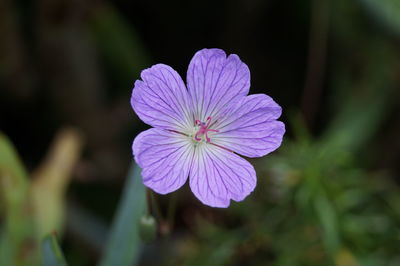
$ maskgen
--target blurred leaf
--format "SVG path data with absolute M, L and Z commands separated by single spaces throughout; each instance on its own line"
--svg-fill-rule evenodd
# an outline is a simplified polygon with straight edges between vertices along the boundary
M 5 263 L 4 265 L 36 265 L 38 261 L 37 252 L 37 244 L 35 238 L 34 224 L 32 218 L 32 210 L 28 196 L 28 190 L 29 182 L 27 177 L 27 173 L 20 160 L 13 146 L 6 136 L 0 133 L 0 196 L 4 207 L 5 221 L 1 238 L 0 249 L 0 262 Z
M 383 119 L 393 107 L 395 103 L 395 92 L 397 88 L 396 72 L 398 61 L 398 57 L 395 53 L 396 51 L 384 42 L 377 40 L 371 40 L 363 48 L 366 55 L 364 59 L 361 78 L 355 79 L 350 68 L 344 69 L 342 62 L 338 61 L 336 72 L 337 78 L 333 81 L 336 91 L 344 90 L 336 103 L 340 108 L 336 115 L 330 124 L 326 129 L 321 141 L 322 146 L 326 149 L 334 151 L 343 150 L 350 152 L 355 152 L 366 146 L 365 143 L 371 139 L 376 134 Z
M 372 15 L 374 15 L 378 20 L 389 28 L 396 33 L 400 35 L 400 1 L 396 0 L 360 0 Z
M 323 230 L 324 231 L 324 235 L 323 239 L 325 243 L 327 250 L 333 254 L 337 252 L 339 245 L 339 238 L 337 222 L 337 216 L 331 202 L 323 195 L 319 195 L 315 200 L 314 205 L 315 203 L 315 208 Z
M 68 210 L 67 208 L 68 217 L 67 224 L 68 228 L 68 232 L 73 234 L 79 237 L 79 239 L 87 245 L 91 247 L 95 250 L 102 250 L 105 248 L 105 244 L 107 235 L 107 227 L 105 223 L 96 216 L 89 212 L 88 210 L 84 209 L 77 205 L 73 204 L 68 204 Z
M 175 262 L 173 265 L 177 264 L 195 266 L 203 266 L 201 265 L 213 266 L 228 265 L 235 251 L 239 249 L 239 244 L 245 242 L 249 236 L 244 234 L 239 230 L 222 228 L 200 217 L 197 217 L 196 233 L 197 237 L 192 240 L 185 241 L 184 245 L 179 252 L 193 254 L 183 262 Z
M 340 249 L 335 258 L 335 261 L 337 266 L 359 266 L 359 264 L 357 262 L 357 261 L 353 255 L 350 251 L 345 249 Z
M 104 256 L 100 264 L 102 266 L 112 266 L 116 265 L 121 266 L 130 266 L 136 263 L 141 247 L 141 243 L 139 233 L 139 228 L 140 220 L 144 213 L 146 205 L 146 197 L 145 188 L 142 182 L 140 167 L 135 164 L 131 169 L 117 211 L 111 228 L 106 250 L 105 251 Z
M 2 227 L 2 230 L 0 236 L 0 263 L 6 265 L 14 265 L 13 261 L 13 257 L 14 247 L 11 245 L 10 244 L 8 238 L 9 238 L 7 232 L 4 231 Z
M 382 121 L 381 119 L 386 111 L 386 101 L 387 95 L 383 94 L 378 94 L 373 98 L 368 100 L 368 102 L 360 103 L 350 103 L 346 106 L 343 107 L 343 109 L 332 123 L 326 132 L 326 134 L 322 140 L 323 149 L 329 149 L 333 151 L 336 151 L 344 149 L 348 151 L 357 150 L 367 141 L 371 138 L 378 128 L 378 124 Z M 368 104 L 368 108 L 364 107 Z
M 143 242 L 152 242 L 156 238 L 157 230 L 157 223 L 154 217 L 150 215 L 143 215 L 140 220 L 139 231 L 140 237 Z
M 27 187 L 28 185 L 27 177 L 27 173 L 20 160 L 12 144 L 7 137 L 0 132 L 0 172 L 1 176 L 8 175 L 13 176 L 13 182 L 15 186 L 22 189 Z M 17 200 L 25 196 L 20 193 L 13 193 L 15 198 L 12 200 Z
M 135 76 L 138 76 L 141 70 L 148 66 L 150 60 L 144 45 L 141 41 L 138 35 L 127 20 L 114 8 L 110 5 L 103 3 L 103 5 L 94 10 L 94 15 L 90 24 L 93 36 L 101 52 L 111 69 L 111 70 L 117 78 L 122 88 L 130 87 L 132 80 Z
M 215 237 L 219 239 L 218 241 L 220 241 L 218 245 L 202 245 L 201 249 L 197 253 L 197 254 L 185 262 L 185 265 L 196 266 L 201 266 L 205 265 L 210 266 L 215 266 L 228 265 L 235 250 L 237 244 L 235 240 L 229 237 L 225 237 L 223 240 L 219 235 L 215 235 L 211 237 Z
M 54 234 L 49 234 L 51 235 L 46 236 L 42 242 L 41 249 L 42 247 L 42 265 L 45 266 L 67 266 L 67 264 L 60 248 L 57 242 L 57 240 Z
M 32 201 L 36 223 L 38 236 L 40 240 L 43 236 L 55 231 L 61 234 L 65 213 L 65 192 L 71 176 L 71 172 L 79 157 L 82 144 L 82 138 L 78 131 L 74 129 L 63 129 L 57 135 L 45 160 L 42 164 L 33 174 L 33 182 L 31 188 Z

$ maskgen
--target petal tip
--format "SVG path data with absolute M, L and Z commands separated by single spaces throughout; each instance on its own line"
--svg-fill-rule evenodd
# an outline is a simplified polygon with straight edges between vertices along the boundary
M 219 48 L 204 48 L 200 50 L 194 55 L 200 54 L 198 55 L 205 55 L 207 57 L 214 56 L 212 55 L 224 56 L 226 59 L 226 55 L 225 51 Z
M 217 208 L 228 208 L 230 205 L 230 199 L 218 199 L 220 200 L 212 199 L 204 199 L 199 197 L 195 194 L 197 199 L 201 202 L 203 202 L 201 203 L 210 207 Z

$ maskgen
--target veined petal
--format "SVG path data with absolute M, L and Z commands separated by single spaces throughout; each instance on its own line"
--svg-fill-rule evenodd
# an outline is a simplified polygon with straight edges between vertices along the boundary
M 161 64 L 157 64 L 148 69 L 142 71 L 141 75 L 142 81 L 137 79 L 132 93 L 131 104 L 137 115 L 146 123 L 152 126 L 172 130 L 185 131 L 192 126 L 191 103 L 187 90 L 179 74 L 169 66 Z
M 270 110 L 265 114 L 267 115 L 266 119 L 275 120 L 279 118 L 282 112 L 282 108 L 269 96 L 265 94 L 253 94 L 242 98 L 235 104 L 230 106 L 230 108 L 225 109 L 223 114 L 221 118 L 213 124 L 213 127 L 221 130 L 225 128 L 225 127 L 230 128 L 230 124 L 241 118 L 243 116 L 249 113 L 262 108 L 267 108 Z
M 163 194 L 169 193 L 178 189 L 186 182 L 193 157 L 194 150 L 193 145 L 188 137 L 166 130 L 153 128 L 140 133 L 134 140 L 132 148 L 135 159 L 138 164 L 142 169 L 142 176 L 144 184 L 158 193 Z
M 213 127 L 220 131 L 213 136 L 213 142 L 218 145 L 222 146 L 235 152 L 248 157 L 261 157 L 277 149 L 281 144 L 283 136 L 285 132 L 285 127 L 283 123 L 275 120 L 281 115 L 281 107 L 272 100 L 269 96 L 262 94 L 246 96 L 239 104 L 230 110 L 225 119 L 217 122 Z
M 243 63 L 237 55 L 232 54 L 227 57 L 224 51 L 219 49 L 204 49 L 197 52 L 192 59 L 189 66 L 187 74 L 187 85 L 190 96 L 194 105 L 195 119 L 205 121 L 208 116 L 215 117 L 227 106 L 248 94 L 250 85 L 250 73 L 247 65 Z
M 253 166 L 244 159 L 233 153 L 209 144 L 198 145 L 195 150 L 194 157 L 190 173 L 190 186 L 192 191 L 201 202 L 212 207 L 228 207 L 231 199 L 238 201 L 242 200 L 253 191 L 256 185 L 256 174 Z

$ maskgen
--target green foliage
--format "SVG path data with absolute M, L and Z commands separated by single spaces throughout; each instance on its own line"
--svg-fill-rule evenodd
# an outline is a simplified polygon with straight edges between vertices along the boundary
M 129 266 L 133 264 L 137 261 L 140 249 L 141 241 L 139 234 L 139 227 L 140 221 L 144 214 L 146 203 L 146 196 L 145 189 L 140 174 L 141 170 L 138 166 L 134 166 L 131 170 L 127 181 L 115 219 L 112 226 L 107 247 L 103 258 L 100 264 L 102 266 L 124 265 Z
M 66 200 L 65 194 L 70 180 L 73 167 L 80 156 L 80 152 L 82 144 L 82 139 L 77 130 L 71 129 L 65 129 L 58 135 L 47 157 L 34 173 L 32 173 L 32 181 L 30 185 L 30 196 L 32 200 L 33 213 L 35 220 L 37 234 L 39 239 L 52 232 L 56 231 L 61 234 L 63 232 Z
M 400 34 L 400 2 L 397 0 L 359 0 L 368 10 L 373 16 L 395 33 Z
M 103 6 L 97 9 L 89 25 L 93 38 L 97 43 L 102 56 L 116 79 L 120 88 L 130 88 L 132 84 L 132 77 L 138 76 L 142 70 L 148 66 L 150 60 L 145 48 L 134 29 L 129 24 L 111 5 L 104 4 Z
M 72 130 L 64 130 L 56 139 L 50 153 L 50 157 L 34 175 L 33 181 L 31 181 L 12 144 L 4 135 L 0 133 L 0 185 L 1 205 L 4 209 L 3 213 L 5 218 L 0 241 L 0 264 L 13 266 L 38 265 L 40 261 L 39 248 L 42 236 L 51 232 L 61 232 L 64 215 L 63 205 L 65 198 L 63 193 L 70 177 L 70 172 L 78 156 L 81 140 L 78 134 Z
M 157 227 L 157 223 L 154 217 L 149 215 L 143 215 L 140 220 L 139 225 L 139 234 L 141 239 L 145 242 L 151 242 L 155 240 L 157 232 L 156 233 Z
M 0 135 L 0 173 L 2 204 L 6 220 L 2 230 L 0 246 L 0 265 L 39 265 L 39 244 L 44 229 L 57 231 L 61 230 L 57 225 L 49 227 L 46 219 L 41 220 L 45 217 L 51 218 L 54 213 L 46 214 L 40 207 L 49 210 L 46 206 L 57 203 L 58 209 L 62 206 L 59 202 L 65 184 L 64 180 L 68 174 L 77 152 L 80 141 L 69 134 L 63 133 L 56 143 L 50 166 L 44 165 L 38 173 L 32 186 L 27 177 L 26 171 L 22 165 L 12 145 L 4 135 Z M 100 265 L 131 265 L 138 259 L 141 243 L 139 228 L 143 219 L 146 203 L 146 193 L 140 177 L 140 168 L 135 165 L 130 172 L 125 190 L 114 222 L 112 227 L 104 257 Z M 42 259 L 43 265 L 67 265 L 55 238 L 54 233 L 45 237 L 41 243 Z M 152 231 L 147 228 L 146 237 L 154 237 L 156 224 L 153 219 L 151 225 Z M 52 172 L 51 166 L 64 164 L 64 173 L 59 170 Z M 35 211 L 40 211 L 43 216 L 38 220 L 33 220 L 36 215 Z M 58 152 L 60 145 L 63 161 L 58 160 Z M 29 193 L 29 187 L 35 191 L 41 193 Z M 32 203 L 36 204 L 37 208 L 32 208 Z M 64 156 L 67 150 L 68 156 Z M 48 201 L 44 203 L 41 199 Z M 39 222 L 44 221 L 44 225 Z
M 28 191 L 29 181 L 27 178 L 27 172 L 21 163 L 16 151 L 11 143 L 4 135 L 0 133 L 0 193 L 5 221 L 3 225 L 0 243 L 0 263 L 3 265 L 29 265 L 37 265 L 38 260 L 37 255 L 37 244 L 35 240 L 35 234 L 30 203 L 28 199 Z
M 43 239 L 41 247 L 42 251 L 42 266 L 67 266 L 67 264 L 60 248 L 57 242 L 57 240 L 54 234 L 52 234 L 47 236 Z

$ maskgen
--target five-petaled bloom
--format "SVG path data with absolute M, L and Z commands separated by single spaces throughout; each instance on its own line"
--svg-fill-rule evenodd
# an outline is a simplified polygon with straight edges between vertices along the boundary
M 187 88 L 177 72 L 167 65 L 158 64 L 141 72 L 141 80 L 136 81 L 132 92 L 131 105 L 141 120 L 153 127 L 139 134 L 135 139 L 132 147 L 135 160 L 142 169 L 142 176 L 144 184 L 160 194 L 170 193 L 181 187 L 189 177 L 191 190 L 202 203 L 215 207 L 229 207 L 230 200 L 241 201 L 254 190 L 256 183 L 256 174 L 252 165 L 237 154 L 249 157 L 261 157 L 275 150 L 280 146 L 285 129 L 284 123 L 277 121 L 281 114 L 281 107 L 265 94 L 248 95 L 250 84 L 250 73 L 248 67 L 234 54 L 227 56 L 221 49 L 204 49 L 197 52 L 191 60 L 187 73 Z

